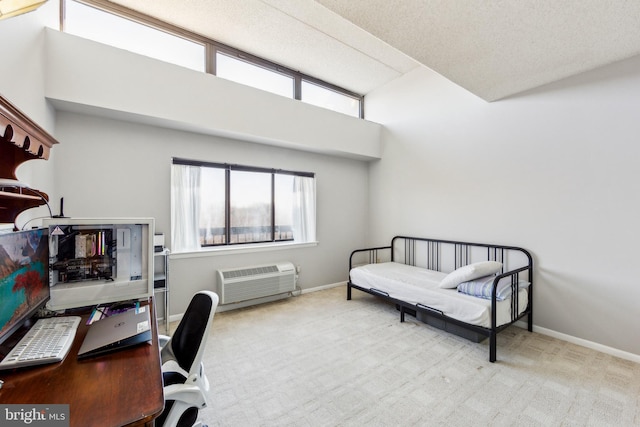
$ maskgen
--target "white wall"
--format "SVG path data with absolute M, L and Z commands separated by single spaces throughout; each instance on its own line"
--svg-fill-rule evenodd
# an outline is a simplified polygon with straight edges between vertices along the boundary
M 365 243 L 368 212 L 368 168 L 366 162 L 204 135 L 68 112 L 57 112 L 56 133 L 61 143 L 56 149 L 56 179 L 59 190 L 65 201 L 65 215 L 78 217 L 155 217 L 157 231 L 165 233 L 166 242 L 170 242 L 170 166 L 172 157 L 315 172 L 317 188 L 317 246 L 293 249 L 239 254 L 222 254 L 190 258 L 172 257 L 170 265 L 171 314 L 182 313 L 194 292 L 203 289 L 216 290 L 215 269 L 290 260 L 301 267 L 299 285 L 304 289 L 346 281 L 349 252 Z
M 370 244 L 383 244 L 396 234 L 509 244 L 530 249 L 535 259 L 534 324 L 539 327 L 640 356 L 640 331 L 638 327 L 640 288 L 636 282 L 640 269 L 637 259 L 640 180 L 638 174 L 640 122 L 640 58 L 634 58 L 499 102 L 487 103 L 423 67 L 367 96 L 366 108 L 368 119 L 384 124 L 382 160 L 371 164 L 370 181 Z
M 50 133 L 54 133 L 55 112 L 43 97 L 44 89 L 44 25 L 55 25 L 58 20 L 58 1 L 50 1 L 35 11 L 0 21 L 0 70 L 0 93 L 10 102 Z M 32 160 L 21 164 L 16 173 L 18 179 L 31 186 L 47 193 L 52 201 L 58 198 L 52 177 L 53 163 L 42 160 Z M 20 215 L 17 223 L 20 227 L 33 217 L 49 215 L 45 206 L 27 211 Z
M 0 54 L 2 58 L 0 62 L 0 93 L 22 111 L 49 132 L 53 132 L 54 117 L 52 109 L 48 106 L 43 97 L 44 89 L 44 27 L 58 21 L 58 5 L 57 1 L 50 1 L 35 11 L 0 21 Z

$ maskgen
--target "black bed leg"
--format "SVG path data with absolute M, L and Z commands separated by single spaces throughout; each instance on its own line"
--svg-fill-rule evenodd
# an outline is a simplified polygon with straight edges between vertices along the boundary
M 490 336 L 490 354 L 489 361 L 493 364 L 496 360 L 496 354 L 497 338 L 496 333 L 492 333 Z
M 528 315 L 528 331 L 531 332 L 532 332 L 533 323 L 532 312 L 531 310 Z
M 347 288 L 347 300 L 351 300 L 351 292 L 352 290 L 350 285 L 348 283 Z

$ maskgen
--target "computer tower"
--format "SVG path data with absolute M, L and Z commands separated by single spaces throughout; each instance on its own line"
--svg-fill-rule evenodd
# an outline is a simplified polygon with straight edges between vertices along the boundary
M 51 289 L 51 298 L 47 306 L 50 310 L 59 310 L 136 299 L 145 299 L 153 295 L 153 278 L 154 218 L 48 218 L 42 222 L 48 230 L 49 250 L 49 282 Z

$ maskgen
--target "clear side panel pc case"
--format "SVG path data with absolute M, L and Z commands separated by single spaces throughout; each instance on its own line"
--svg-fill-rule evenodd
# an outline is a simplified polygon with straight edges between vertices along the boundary
M 43 221 L 48 231 L 49 255 L 49 279 L 51 290 L 51 298 L 47 305 L 50 310 L 59 310 L 134 299 L 145 299 L 153 295 L 153 252 L 154 218 L 50 218 Z

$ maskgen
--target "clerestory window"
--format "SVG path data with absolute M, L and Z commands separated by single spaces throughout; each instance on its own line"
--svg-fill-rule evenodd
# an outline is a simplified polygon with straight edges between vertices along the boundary
M 140 54 L 203 72 L 211 73 L 219 77 L 283 96 L 359 118 L 363 118 L 363 96 L 294 70 L 171 25 L 105 0 L 64 0 L 61 4 L 61 29 L 69 33 Z
M 205 71 L 205 45 L 200 43 L 177 36 L 147 25 L 126 18 L 79 2 L 67 0 L 65 3 L 64 32 L 85 38 L 164 61 L 203 72 Z

